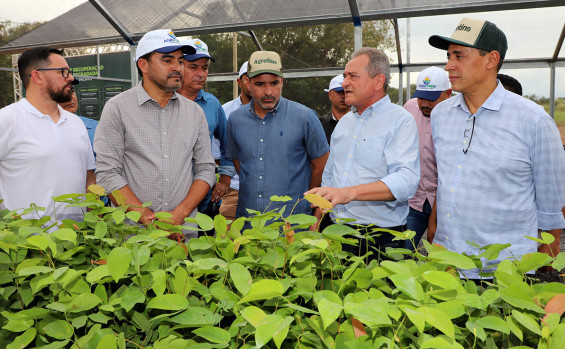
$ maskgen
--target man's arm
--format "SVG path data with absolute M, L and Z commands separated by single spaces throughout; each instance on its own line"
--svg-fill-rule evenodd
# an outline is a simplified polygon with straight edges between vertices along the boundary
M 222 197 L 227 194 L 231 183 L 231 179 L 236 173 L 233 163 L 230 159 L 226 157 L 226 148 L 227 126 L 227 120 L 223 108 L 219 105 L 217 113 L 218 123 L 214 134 L 220 145 L 220 152 L 221 156 L 220 165 L 218 171 L 220 175 L 218 182 L 214 185 L 211 196 L 211 202 L 219 202 Z
M 565 226 L 562 209 L 565 204 L 565 178 L 563 169 L 565 168 L 565 153 L 563 150 L 559 132 L 552 119 L 547 116 L 540 119 L 536 128 L 535 141 L 533 148 L 532 160 L 535 194 L 535 199 L 537 210 L 539 229 L 550 232 L 555 237 L 555 241 L 549 245 L 542 245 L 539 250 L 552 256 L 559 252 L 559 247 L 561 231 Z
M 434 199 L 434 202 L 431 214 L 429 219 L 427 233 L 427 239 L 429 243 L 432 243 L 435 236 L 435 233 L 437 229 L 437 209 L 436 205 L 437 201 L 437 196 L 435 201 Z
M 91 185 L 96 184 L 96 179 L 95 175 L 94 170 L 87 170 L 86 175 L 86 189 L 88 192 L 88 187 Z
M 312 169 L 311 178 L 309 189 L 315 188 L 320 186 L 322 181 L 322 176 L 327 160 L 329 156 L 329 152 L 326 152 L 325 154 L 317 158 L 310 161 Z
M 238 175 L 239 175 L 240 171 L 240 167 L 239 160 L 233 160 L 234 164 L 234 166 Z

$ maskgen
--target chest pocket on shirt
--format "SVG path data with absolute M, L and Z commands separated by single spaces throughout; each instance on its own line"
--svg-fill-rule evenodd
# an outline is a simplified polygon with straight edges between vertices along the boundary
M 384 154 L 384 149 L 385 141 L 380 138 L 376 138 L 360 138 L 357 143 L 357 149 L 356 153 L 358 154 L 357 163 L 363 167 L 369 169 L 378 169 L 380 173 L 380 171 L 383 167 L 383 165 L 386 170 L 386 164 Z

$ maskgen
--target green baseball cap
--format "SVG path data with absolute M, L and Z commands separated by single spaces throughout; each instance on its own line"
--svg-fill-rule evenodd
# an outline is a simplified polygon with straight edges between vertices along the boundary
M 494 51 L 498 51 L 503 60 L 508 48 L 506 36 L 494 23 L 487 21 L 467 18 L 463 18 L 453 33 L 450 38 L 437 35 L 434 35 L 429 38 L 429 45 L 446 51 L 450 43 L 484 50 L 489 52 Z
M 257 51 L 252 53 L 248 61 L 248 66 L 247 73 L 249 78 L 262 74 L 266 73 L 275 75 L 283 77 L 281 57 L 275 52 L 271 51 Z

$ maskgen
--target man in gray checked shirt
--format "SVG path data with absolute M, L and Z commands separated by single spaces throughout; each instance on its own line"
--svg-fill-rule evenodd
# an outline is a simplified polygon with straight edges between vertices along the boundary
M 184 224 L 184 218 L 196 216 L 196 207 L 216 181 L 207 123 L 202 109 L 195 103 L 175 92 L 182 84 L 184 54 L 195 54 L 194 46 L 181 45 L 171 30 L 155 30 L 145 34 L 138 44 L 135 58 L 137 67 L 143 81 L 135 87 L 116 96 L 106 103 L 95 135 L 94 146 L 97 156 L 96 176 L 98 183 L 109 193 L 117 189 L 123 194 L 130 209 L 142 213 L 139 223 L 148 224 L 156 219 L 155 212 L 164 211 L 172 213 L 171 222 L 176 225 Z M 187 238 L 194 237 L 196 233 L 184 233 Z M 144 202 L 152 202 L 149 207 L 141 208 Z

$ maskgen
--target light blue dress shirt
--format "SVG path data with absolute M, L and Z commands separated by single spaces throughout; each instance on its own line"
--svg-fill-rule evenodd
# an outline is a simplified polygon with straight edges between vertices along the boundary
M 357 224 L 375 224 L 381 227 L 394 227 L 405 224 L 409 210 L 408 201 L 416 192 L 420 177 L 420 168 L 418 134 L 416 124 L 412 115 L 400 106 L 391 103 L 389 97 L 385 96 L 359 115 L 355 108 L 341 118 L 331 136 L 330 155 L 324 170 L 322 186 L 342 188 L 381 181 L 389 188 L 396 201 L 353 201 L 344 205 L 337 205 L 331 215 L 332 221 L 338 218 L 354 218 Z
M 237 98 L 222 105 L 222 107 L 224 110 L 227 119 L 228 117 L 228 120 L 230 116 L 232 112 L 233 112 L 242 106 L 241 96 L 238 96 Z M 235 190 L 239 190 L 239 176 L 240 175 L 236 174 L 232 177 L 232 179 L 230 183 L 230 187 Z
M 240 168 L 240 185 L 236 217 L 249 216 L 246 210 L 248 208 L 259 211 L 278 209 L 286 205 L 285 217 L 287 216 L 298 199 L 303 198 L 303 193 L 308 190 L 311 178 L 311 160 L 316 159 L 327 153 L 329 148 L 323 128 L 315 112 L 300 104 L 281 97 L 275 109 L 269 112 L 262 118 L 255 113 L 252 102 L 232 112 L 228 121 L 227 154 L 231 159 L 239 160 Z M 309 201 L 302 200 L 296 206 L 293 213 L 313 213 Z M 294 200 L 286 202 L 269 202 L 272 195 L 288 195 Z
M 225 153 L 226 145 L 225 145 L 227 125 L 227 120 L 222 106 L 219 101 L 213 94 L 200 90 L 194 101 L 202 108 L 207 119 L 211 142 L 213 137 L 219 140 L 220 144 L 220 153 L 221 155 L 220 166 L 217 173 L 224 174 L 233 177 L 236 172 L 232 161 L 226 158 Z
M 557 126 L 541 106 L 508 91 L 500 84 L 474 115 L 470 113 L 462 95 L 455 96 L 437 105 L 431 115 L 433 139 L 435 147 L 438 172 L 437 215 L 438 225 L 434 241 L 452 251 L 480 254 L 480 250 L 469 245 L 466 241 L 472 241 L 481 246 L 497 243 L 512 243 L 511 247 L 500 253 L 499 260 L 537 251 L 537 243 L 523 236 L 538 237 L 538 228 L 547 230 L 565 227 L 565 222 L 561 210 L 565 203 L 565 155 Z M 466 277 L 478 278 L 478 269 L 465 272 Z M 475 118 L 474 130 L 471 122 Z M 468 148 L 467 154 L 462 151 Z

